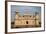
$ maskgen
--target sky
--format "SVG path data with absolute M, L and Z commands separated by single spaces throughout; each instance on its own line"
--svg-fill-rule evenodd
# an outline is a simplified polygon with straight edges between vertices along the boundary
M 41 7 L 39 6 L 21 6 L 15 5 L 11 5 L 11 20 L 13 23 L 15 15 L 15 11 L 18 10 L 18 12 L 21 12 L 18 14 L 22 16 L 26 13 L 24 13 L 27 9 L 27 12 L 31 15 L 32 15 L 36 12 L 38 12 L 40 15 L 41 11 Z

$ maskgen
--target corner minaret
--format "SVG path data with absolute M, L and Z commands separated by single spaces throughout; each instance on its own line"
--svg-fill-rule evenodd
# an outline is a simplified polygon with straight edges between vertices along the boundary
M 15 13 L 15 18 L 18 18 L 19 17 L 19 13 L 17 9 Z

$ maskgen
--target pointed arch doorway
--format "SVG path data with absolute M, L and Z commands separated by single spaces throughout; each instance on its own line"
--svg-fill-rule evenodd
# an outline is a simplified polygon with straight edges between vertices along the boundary
M 26 24 L 28 24 L 28 21 L 26 21 Z

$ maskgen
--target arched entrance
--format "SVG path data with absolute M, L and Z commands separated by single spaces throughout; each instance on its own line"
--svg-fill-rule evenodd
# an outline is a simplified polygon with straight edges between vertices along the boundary
M 26 24 L 28 24 L 28 21 L 26 21 Z

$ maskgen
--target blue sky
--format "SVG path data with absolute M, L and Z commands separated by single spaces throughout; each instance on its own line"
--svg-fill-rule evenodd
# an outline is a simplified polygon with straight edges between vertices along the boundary
M 23 15 L 26 10 L 24 9 L 27 9 L 30 15 L 32 15 L 36 12 L 38 12 L 40 15 L 41 9 L 41 7 L 37 6 L 23 6 L 11 5 L 11 21 L 14 21 L 15 14 L 16 8 L 20 13 L 18 14 Z

